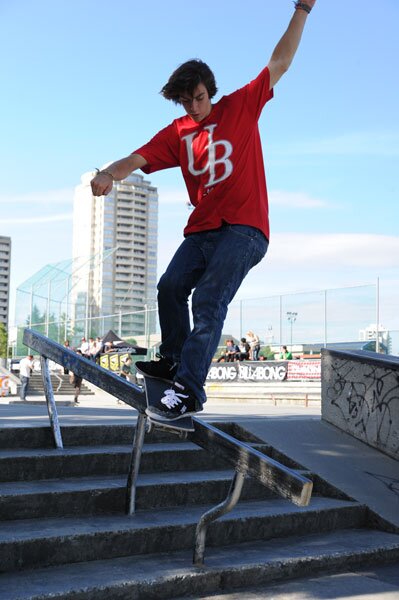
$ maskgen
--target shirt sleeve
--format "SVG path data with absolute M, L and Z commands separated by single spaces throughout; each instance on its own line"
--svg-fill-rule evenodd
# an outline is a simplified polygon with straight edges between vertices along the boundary
M 248 109 L 257 119 L 259 118 L 263 108 L 268 101 L 273 98 L 273 88 L 270 90 L 270 75 L 269 68 L 266 66 L 259 74 L 256 78 L 241 89 L 245 94 L 245 99 Z
M 139 154 L 148 162 L 141 170 L 147 174 L 160 170 L 179 166 L 179 138 L 174 123 L 172 123 L 161 130 L 147 143 L 133 152 L 133 154 Z

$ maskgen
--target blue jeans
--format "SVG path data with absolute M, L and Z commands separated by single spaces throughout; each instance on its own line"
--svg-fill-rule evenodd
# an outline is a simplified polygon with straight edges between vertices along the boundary
M 211 362 L 219 343 L 229 304 L 232 300 L 246 275 L 265 255 L 268 247 L 268 241 L 261 231 L 251 226 L 225 224 L 221 228 L 193 234 L 186 238 L 176 252 L 164 274 L 158 284 L 158 307 L 162 338 L 160 354 L 179 364 L 176 379 L 191 388 L 200 404 L 206 401 L 206 396 L 203 388 Z M 188 305 L 188 298 L 195 287 L 192 299 L 192 308 L 193 328 L 191 329 Z
M 21 382 L 20 393 L 20 398 L 23 400 L 25 400 L 28 389 L 29 383 L 29 377 L 25 376 L 21 376 L 20 378 Z

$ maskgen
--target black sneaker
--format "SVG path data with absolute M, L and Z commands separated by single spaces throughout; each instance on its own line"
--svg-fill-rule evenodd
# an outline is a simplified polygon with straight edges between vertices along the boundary
M 180 419 L 191 415 L 201 411 L 203 409 L 189 389 L 175 380 L 169 387 L 165 386 L 163 394 L 157 402 L 147 407 L 146 413 L 149 417 L 153 417 L 159 420 L 170 421 Z
M 158 354 L 159 360 L 143 361 L 137 361 L 135 364 L 136 369 L 142 374 L 146 376 L 164 380 L 167 381 L 172 381 L 176 375 L 177 369 L 177 364 L 172 364 L 168 359 Z

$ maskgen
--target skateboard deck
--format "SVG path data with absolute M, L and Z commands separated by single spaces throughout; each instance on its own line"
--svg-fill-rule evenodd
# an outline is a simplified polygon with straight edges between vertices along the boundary
M 148 421 L 155 427 L 173 431 L 180 433 L 190 432 L 194 431 L 194 424 L 191 416 L 183 417 L 176 420 L 168 421 L 147 415 Z M 159 399 L 165 389 L 165 384 L 167 380 L 150 377 L 141 372 L 144 379 L 144 385 L 147 403 L 147 406 L 151 406 L 153 400 Z

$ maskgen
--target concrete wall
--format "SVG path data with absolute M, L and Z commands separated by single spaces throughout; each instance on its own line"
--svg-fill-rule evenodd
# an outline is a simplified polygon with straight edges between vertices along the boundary
M 322 418 L 364 442 L 399 460 L 399 358 L 362 351 L 345 352 L 328 350 L 322 350 Z

